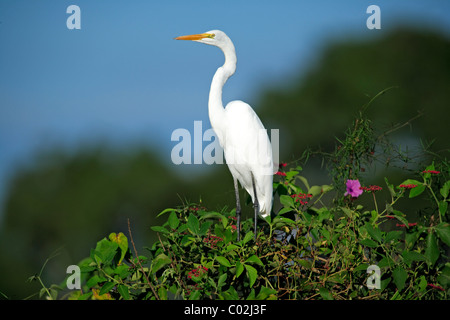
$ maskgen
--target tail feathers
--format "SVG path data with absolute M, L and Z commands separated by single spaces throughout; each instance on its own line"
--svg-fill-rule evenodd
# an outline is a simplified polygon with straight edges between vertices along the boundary
M 264 195 L 266 196 L 261 197 L 261 200 L 259 196 L 258 195 L 259 211 L 259 215 L 265 218 L 270 215 L 272 207 L 272 195 L 269 196 L 271 197 Z M 253 195 L 252 197 L 252 201 L 254 202 Z

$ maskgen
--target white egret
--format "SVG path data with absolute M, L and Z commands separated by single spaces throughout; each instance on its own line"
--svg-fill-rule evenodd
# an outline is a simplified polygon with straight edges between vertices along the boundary
M 272 147 L 266 131 L 258 116 L 248 104 L 241 101 L 233 101 L 227 104 L 225 109 L 222 103 L 222 89 L 227 80 L 235 73 L 237 60 L 234 45 L 228 36 L 220 30 L 214 30 L 204 33 L 177 37 L 176 40 L 190 40 L 210 45 L 216 46 L 222 50 L 225 56 L 225 63 L 217 69 L 212 81 L 209 96 L 208 108 L 211 125 L 215 132 L 220 144 L 224 151 L 225 159 L 233 177 L 236 198 L 237 240 L 240 240 L 240 228 L 241 210 L 238 185 L 238 181 L 251 196 L 254 208 L 255 219 L 254 234 L 256 239 L 257 218 L 259 213 L 262 217 L 267 217 L 271 213 L 273 194 L 273 177 L 274 171 L 272 155 Z

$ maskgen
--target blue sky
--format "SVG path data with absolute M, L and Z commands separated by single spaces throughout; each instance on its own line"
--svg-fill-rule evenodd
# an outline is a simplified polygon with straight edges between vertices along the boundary
M 228 82 L 224 91 L 224 102 L 238 98 L 251 103 L 264 87 L 270 85 L 282 85 L 300 71 L 307 70 L 326 43 L 349 37 L 368 39 L 379 36 L 401 24 L 438 29 L 450 35 L 450 2 L 435 0 L 410 1 L 406 0 L 362 1 L 267 1 L 257 0 L 235 1 L 195 1 L 29 0 L 1 0 L 0 5 L 0 200 L 6 187 L 8 179 L 17 165 L 32 160 L 36 150 L 58 146 L 71 150 L 85 144 L 101 142 L 119 146 L 144 144 L 159 150 L 163 160 L 170 162 L 170 150 L 176 144 L 170 140 L 171 132 L 178 128 L 193 129 L 194 120 L 204 120 L 204 130 L 210 127 L 207 115 L 207 100 L 210 81 L 215 71 L 223 62 L 222 53 L 216 48 L 195 43 L 172 40 L 175 36 L 221 29 L 231 37 L 236 46 L 238 57 L 237 73 Z M 67 7 L 74 4 L 81 8 L 81 30 L 70 30 L 66 27 Z M 381 10 L 381 30 L 367 30 L 367 6 L 377 4 Z

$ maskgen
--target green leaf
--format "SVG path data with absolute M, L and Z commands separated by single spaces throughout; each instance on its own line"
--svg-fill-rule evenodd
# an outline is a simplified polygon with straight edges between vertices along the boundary
M 305 268 L 310 270 L 312 267 L 312 263 L 309 261 L 304 259 L 300 259 L 299 258 L 298 263 Z
M 256 299 L 255 294 L 255 290 L 252 288 L 249 295 L 247 296 L 246 300 L 254 300 Z
M 397 210 L 393 210 L 392 213 L 393 213 L 395 218 L 401 222 L 406 226 L 408 226 L 408 220 L 405 218 L 403 213 Z
M 432 164 L 426 167 L 424 171 L 431 171 L 435 170 L 434 161 Z M 424 178 L 427 179 L 431 178 L 431 173 L 427 172 L 423 173 L 422 173 Z
M 373 248 L 377 247 L 379 245 L 376 242 L 370 239 L 363 239 L 358 241 L 360 242 L 359 243 L 365 246 Z
M 115 282 L 108 282 L 104 284 L 101 289 L 99 293 L 99 295 L 102 295 L 109 292 L 116 284 Z
M 392 259 L 389 257 L 385 256 L 380 260 L 379 261 L 377 265 L 381 268 L 385 268 L 386 267 L 391 268 L 396 265 L 396 262 Z
M 322 192 L 322 187 L 320 186 L 312 186 L 308 191 L 308 193 L 314 195 L 312 196 L 317 196 L 321 194 Z
M 417 196 L 424 192 L 424 191 L 426 187 L 424 184 L 424 183 L 414 179 L 408 179 L 404 181 L 399 185 L 415 185 L 417 186 L 411 189 L 409 194 L 409 198 L 412 198 Z M 399 187 L 398 187 L 398 188 L 402 189 Z
M 426 260 L 424 256 L 418 252 L 414 251 L 408 251 L 404 250 L 402 253 L 402 257 L 403 257 L 405 263 L 409 266 L 410 266 L 412 262 L 417 261 L 424 261 Z
M 427 262 L 432 267 L 437 260 L 440 254 L 438 246 L 436 237 L 434 233 L 430 232 L 427 236 L 426 240 L 426 244 L 425 255 Z
M 322 190 L 322 193 L 326 193 L 332 190 L 333 190 L 333 186 L 331 185 L 322 185 L 321 189 L 322 188 L 321 192 Z
M 291 219 L 281 216 L 276 216 L 273 220 L 272 224 L 274 227 L 275 228 L 279 228 L 286 225 L 295 225 L 295 221 L 294 221 Z
M 421 233 L 422 232 L 415 231 L 417 232 L 407 233 L 406 232 L 405 239 L 406 247 L 409 248 L 413 248 L 414 245 L 418 239 Z
M 414 179 L 408 179 L 404 181 L 399 185 L 415 185 L 420 186 L 418 185 L 423 185 L 424 183 Z
M 226 229 L 223 233 L 222 239 L 223 238 L 225 243 L 228 243 L 233 241 L 233 231 L 232 233 L 231 228 L 227 228 L 229 229 Z M 219 236 L 219 234 L 216 235 Z
M 387 243 L 391 242 L 391 241 L 399 239 L 403 234 L 403 231 L 391 231 L 387 233 L 384 241 Z
M 200 218 L 199 216 L 199 220 L 214 218 L 217 219 L 228 219 L 225 216 L 217 212 L 210 212 L 203 214 Z
M 239 296 L 237 292 L 234 288 L 235 287 L 231 286 L 227 290 L 223 292 L 223 298 L 227 300 L 239 300 Z
M 443 200 L 439 202 L 439 212 L 441 215 L 445 215 L 447 211 L 448 207 L 448 202 Z
M 107 279 L 103 277 L 97 276 L 99 275 L 95 275 L 89 279 L 86 283 L 86 284 L 90 289 L 99 283 L 105 282 Z
M 367 223 L 365 225 L 367 231 L 371 237 L 373 239 L 377 241 L 377 242 L 381 242 L 382 238 L 381 234 L 381 230 L 378 227 L 374 228 L 371 224 Z
M 385 178 L 385 182 L 391 195 L 391 197 L 395 197 L 396 195 L 396 193 L 393 185 L 389 183 L 387 178 Z
M 294 208 L 294 202 L 293 198 L 287 195 L 281 195 L 280 198 L 280 203 L 286 208 Z
M 94 256 L 95 254 L 97 263 L 110 264 L 112 261 L 116 253 L 119 246 L 116 242 L 109 241 L 109 240 L 105 238 L 98 242 L 94 251 Z
M 167 300 L 168 298 L 167 293 L 167 289 L 164 287 L 160 287 L 158 290 L 158 295 L 161 301 L 162 300 Z M 125 296 L 121 294 L 122 296 L 125 300 L 129 300 L 130 299 L 126 299 L 126 294 L 130 292 L 127 289 L 127 293 L 126 291 Z
M 118 275 L 121 279 L 125 279 L 129 274 L 129 266 L 125 264 L 121 264 L 121 265 L 116 268 L 115 267 L 114 274 Z
M 294 170 L 292 170 L 287 172 L 286 173 L 286 178 L 287 180 L 292 179 L 292 177 L 296 176 L 299 172 Z
M 246 263 L 253 263 L 257 264 L 261 266 L 265 266 L 264 265 L 260 259 L 256 255 L 252 255 L 252 256 L 248 258 L 245 262 Z
M 244 266 L 241 262 L 240 264 L 240 261 L 237 261 L 236 264 L 236 277 L 239 277 L 242 273 L 244 270 Z
M 324 237 L 326 238 L 324 239 L 331 240 L 331 235 L 329 231 L 327 229 L 323 228 L 322 230 L 321 228 L 321 232 Z
M 156 216 L 158 217 L 169 212 L 172 212 L 177 210 L 172 208 L 169 208 L 165 209 Z
M 419 292 L 423 292 L 426 289 L 427 285 L 427 281 L 425 276 L 421 276 L 419 279 L 418 290 Z
M 332 295 L 328 289 L 324 287 L 320 287 L 322 288 L 319 288 L 319 292 L 321 296 L 324 300 L 334 300 Z
M 198 235 L 200 230 L 199 220 L 198 219 L 194 214 L 190 214 L 188 218 L 187 224 L 188 228 L 194 235 Z
M 443 242 L 449 246 L 450 246 L 450 224 L 446 223 L 441 223 L 435 227 L 436 232 L 438 236 Z
M 354 272 L 361 271 L 366 271 L 368 269 L 369 265 L 370 264 L 364 263 L 361 264 L 357 266 L 357 267 L 353 269 Z
M 409 198 L 413 198 L 418 196 L 424 192 L 426 187 L 425 186 L 424 184 L 419 184 L 421 185 L 417 185 L 417 187 L 411 189 L 409 194 Z
M 281 208 L 279 212 L 277 214 L 278 216 L 288 212 L 291 212 L 292 210 L 292 208 L 288 207 L 285 207 Z M 271 216 L 267 217 L 270 218 L 270 217 Z
M 227 253 L 228 253 L 235 250 L 239 248 L 238 246 L 234 244 L 229 244 L 231 245 L 226 246 L 225 250 L 222 252 Z
M 79 300 L 87 300 L 92 297 L 93 293 L 94 292 L 90 291 L 82 295 L 77 299 Z
M 178 217 L 176 212 L 174 211 L 172 211 L 169 216 L 168 221 L 169 227 L 172 229 L 176 229 L 179 225 L 180 221 Z
M 251 289 L 257 278 L 257 270 L 253 267 L 249 265 L 245 264 L 245 268 L 246 268 L 250 283 L 249 285 Z
M 220 277 L 219 276 L 217 287 L 219 291 L 220 289 L 223 285 L 224 285 L 227 278 L 227 273 L 222 274 Z
M 350 209 L 345 207 L 341 207 L 341 210 L 351 219 L 355 217 L 356 216 L 357 216 L 356 212 Z
M 231 267 L 231 265 L 228 259 L 222 256 L 217 256 L 215 259 L 221 264 L 227 267 Z
M 262 286 L 260 291 L 256 297 L 255 299 L 258 300 L 276 300 L 277 296 L 276 297 L 277 292 L 275 289 L 271 289 L 264 286 Z
M 404 288 L 407 277 L 408 276 L 406 271 L 402 268 L 401 267 L 397 267 L 392 273 L 393 279 L 396 286 L 399 291 L 403 289 Z
M 121 296 L 124 300 L 128 300 L 130 299 L 129 290 L 127 286 L 123 285 L 119 285 L 118 287 L 118 291 Z
M 125 256 L 128 251 L 128 240 L 126 236 L 121 232 L 119 234 L 113 233 L 112 232 L 109 236 L 110 241 L 115 242 L 117 243 L 121 251 L 121 256 L 118 263 L 120 265 L 123 260 Z
M 437 280 L 443 287 L 447 287 L 450 286 L 450 268 L 449 266 L 445 266 L 444 268 L 437 278 Z
M 253 239 L 254 235 L 255 234 L 251 231 L 250 231 L 246 233 L 243 240 L 242 239 L 242 244 L 246 244 L 248 242 L 252 239 Z
M 156 232 L 162 233 L 164 234 L 168 234 L 169 232 L 165 227 L 159 226 L 152 226 L 151 229 L 152 230 Z
M 450 180 L 446 182 L 440 190 L 440 193 L 445 200 L 448 197 L 450 189 Z
M 200 290 L 196 290 L 192 292 L 189 297 L 189 300 L 199 300 L 201 296 L 201 292 Z
M 213 223 L 212 221 L 207 221 L 203 223 L 202 223 L 200 227 L 199 234 L 201 236 L 202 236 L 206 235 L 209 230 L 209 229 Z
M 153 273 L 155 273 L 159 270 L 166 265 L 171 263 L 171 259 L 166 255 L 164 253 L 160 253 L 156 258 L 152 260 L 151 267 L 151 272 Z

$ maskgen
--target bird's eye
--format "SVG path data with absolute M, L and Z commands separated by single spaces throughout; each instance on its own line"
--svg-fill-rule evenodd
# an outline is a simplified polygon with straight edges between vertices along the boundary
M 214 39 L 215 38 L 215 34 L 211 33 L 209 33 L 208 36 L 208 38 Z

